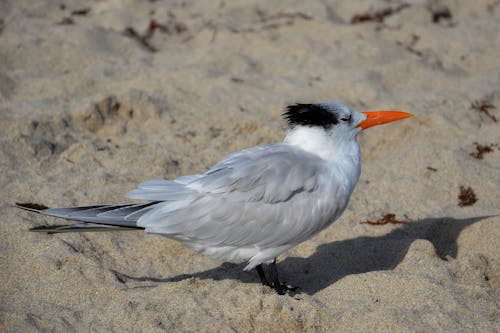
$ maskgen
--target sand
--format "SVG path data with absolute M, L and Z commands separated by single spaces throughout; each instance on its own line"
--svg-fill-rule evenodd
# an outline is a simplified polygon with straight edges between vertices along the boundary
M 407 6 L 395 1 L 218 1 L 0 1 L 0 324 L 2 332 L 195 332 L 494 332 L 499 330 L 500 241 L 500 113 L 500 1 L 409 1 Z M 62 222 L 13 208 L 15 202 L 41 203 L 50 207 L 125 202 L 124 194 L 143 180 L 202 172 L 227 154 L 243 148 L 282 140 L 286 129 L 280 115 L 290 102 L 342 101 L 361 111 L 376 109 L 400 109 L 416 115 L 408 120 L 374 128 L 361 134 L 363 172 L 346 211 L 339 220 L 312 239 L 297 246 L 278 259 L 282 279 L 301 287 L 299 294 L 280 296 L 260 285 L 256 272 L 242 272 L 243 265 L 223 264 L 204 258 L 174 241 L 140 232 L 92 233 L 50 235 L 28 232 L 29 227 Z M 401 223 L 369 224 L 392 212 Z M 473 191 L 459 205 L 460 186 Z

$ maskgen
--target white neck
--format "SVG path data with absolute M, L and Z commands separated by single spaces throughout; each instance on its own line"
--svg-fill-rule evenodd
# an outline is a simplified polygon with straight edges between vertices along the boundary
M 299 126 L 288 131 L 284 140 L 284 143 L 300 147 L 304 150 L 319 156 L 320 157 L 325 160 L 335 162 L 346 157 L 345 155 L 358 156 L 360 155 L 359 145 L 356 139 L 356 135 L 348 132 L 339 133 L 339 131 L 325 131 L 324 128 Z
M 340 168 L 348 177 L 356 183 L 360 174 L 360 149 L 356 137 L 358 132 L 354 131 L 344 131 L 340 130 L 332 131 L 326 131 L 322 128 L 314 127 L 297 126 L 287 132 L 284 143 L 296 146 L 308 152 L 318 156 L 329 163 L 336 168 Z

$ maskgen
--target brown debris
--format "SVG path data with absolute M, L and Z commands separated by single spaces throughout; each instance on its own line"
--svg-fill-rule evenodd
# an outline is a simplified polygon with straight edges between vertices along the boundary
M 147 36 L 147 38 L 151 38 L 156 30 L 169 34 L 179 34 L 184 32 L 187 31 L 187 27 L 185 24 L 178 22 L 172 22 L 168 24 L 162 24 L 158 23 L 155 19 L 152 19 L 149 24 L 145 36 Z
M 124 35 L 133 39 L 134 39 L 139 42 L 139 44 L 145 48 L 147 50 L 151 52 L 158 52 L 157 48 L 156 48 L 150 44 L 149 40 L 152 34 L 153 33 L 149 33 L 149 37 L 148 35 L 149 29 L 144 36 L 138 33 L 135 29 L 131 27 L 127 27 L 124 32 Z
M 494 122 L 496 123 L 497 121 L 496 117 L 492 114 L 491 114 L 489 110 L 492 109 L 496 109 L 495 105 L 494 105 L 486 99 L 481 99 L 483 100 L 477 100 L 472 103 L 471 104 L 470 109 L 474 110 L 480 113 L 484 114 Z
M 439 171 L 437 169 L 430 166 L 425 167 L 427 168 L 427 170 L 435 172 Z
M 393 8 L 391 7 L 379 10 L 373 10 L 360 14 L 354 15 L 351 19 L 351 24 L 355 24 L 367 22 L 375 22 L 382 23 L 386 17 L 394 14 L 410 6 L 410 4 L 405 3 Z
M 71 16 L 85 16 L 92 10 L 89 8 L 80 8 L 82 9 L 77 9 L 70 12 L 70 16 L 68 16 L 64 17 L 58 22 L 55 24 L 60 25 L 71 25 L 76 24 L 74 20 Z M 66 10 L 66 6 L 62 3 L 59 7 L 60 10 Z
M 65 17 L 61 19 L 62 20 L 56 23 L 59 25 L 73 25 L 75 23 L 73 19 L 70 17 Z
M 229 79 L 233 82 L 237 83 L 241 83 L 245 81 L 243 78 L 235 77 L 231 77 L 231 79 Z
M 278 13 L 269 15 L 265 12 L 263 10 L 257 9 L 257 15 L 258 15 L 261 22 L 265 22 L 283 19 L 292 19 L 292 20 L 297 18 L 305 20 L 311 20 L 314 18 L 311 16 L 301 12 L 289 13 L 280 12 Z
M 288 13 L 284 12 L 280 12 L 273 14 L 269 14 L 263 10 L 257 8 L 256 13 L 258 17 L 258 23 L 261 24 L 260 28 L 256 28 L 238 29 L 232 28 L 231 31 L 236 33 L 243 32 L 253 32 L 259 30 L 274 30 L 279 28 L 283 26 L 289 26 L 294 25 L 296 20 L 311 20 L 314 18 L 307 14 L 300 12 Z
M 498 146 L 497 144 L 483 145 L 479 144 L 476 142 L 474 142 L 476 150 L 475 152 L 470 153 L 470 155 L 478 159 L 483 159 L 483 155 L 487 153 L 490 153 L 494 151 L 494 148 Z
M 313 17 L 307 14 L 300 12 L 286 13 L 288 12 L 281 12 L 270 14 L 265 11 L 261 9 L 257 8 L 256 12 L 258 19 L 252 27 L 244 28 L 233 27 L 229 26 L 229 30 L 234 33 L 247 33 L 259 31 L 264 30 L 275 30 L 280 28 L 284 26 L 290 26 L 294 25 L 296 20 L 305 20 L 309 21 L 314 19 Z
M 451 12 L 448 7 L 444 6 L 438 6 L 434 8 L 431 8 L 432 20 L 433 23 L 438 23 L 442 20 L 451 20 L 452 16 Z
M 477 202 L 478 200 L 472 188 L 470 187 L 466 187 L 462 185 L 460 185 L 458 199 L 459 203 L 458 204 L 460 207 L 471 206 Z
M 158 23 L 155 19 L 151 19 L 148 25 L 148 28 L 144 34 L 140 34 L 132 27 L 127 27 L 124 32 L 125 36 L 132 38 L 136 40 L 146 49 L 151 52 L 156 52 L 159 50 L 151 44 L 150 40 L 153 36 L 156 30 L 158 30 L 169 35 L 174 34 L 179 34 L 187 31 L 187 26 L 182 23 L 176 22 L 171 23 L 166 25 Z
M 81 9 L 73 10 L 71 13 L 72 16 L 85 16 L 89 13 L 91 9 L 89 8 L 83 8 Z
M 397 44 L 401 46 L 404 46 L 406 50 L 418 56 L 422 56 L 423 54 L 421 51 L 416 49 L 415 47 L 416 43 L 420 40 L 420 36 L 416 35 L 417 34 L 412 34 L 411 37 L 411 41 L 407 43 L 399 42 L 401 41 L 396 41 L 396 45 Z
M 377 225 L 377 226 L 381 225 L 390 224 L 405 224 L 406 222 L 407 221 L 397 220 L 395 218 L 396 215 L 392 213 L 386 213 L 383 217 L 376 221 L 368 220 L 360 223 L 362 224 Z

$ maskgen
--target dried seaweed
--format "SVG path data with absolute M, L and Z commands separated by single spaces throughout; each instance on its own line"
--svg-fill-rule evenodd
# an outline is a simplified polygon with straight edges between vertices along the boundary
M 401 41 L 396 41 L 396 45 L 397 44 L 401 46 L 404 46 L 406 50 L 418 56 L 422 56 L 424 54 L 423 53 L 415 48 L 416 43 L 420 40 L 420 36 L 416 35 L 417 34 L 412 34 L 411 37 L 411 41 L 407 43 L 399 42 Z
M 257 9 L 257 14 L 259 18 L 262 23 L 266 23 L 270 21 L 283 20 L 281 19 L 293 20 L 297 18 L 304 20 L 311 20 L 314 18 L 311 16 L 301 12 L 289 13 L 281 12 L 274 14 L 270 15 L 263 11 L 264 10 Z
M 369 220 L 360 223 L 362 224 L 377 225 L 377 226 L 381 225 L 392 224 L 405 224 L 406 222 L 407 221 L 400 220 L 396 220 L 395 216 L 397 216 L 395 214 L 391 213 L 387 213 L 383 215 L 383 217 L 375 221 Z
M 72 16 L 85 16 L 89 13 L 91 9 L 89 8 L 80 8 L 82 9 L 73 10 L 71 13 Z
M 151 45 L 149 41 L 150 37 L 147 34 L 143 35 L 139 34 L 135 29 L 131 27 L 127 27 L 124 32 L 124 35 L 131 38 L 136 40 L 142 46 L 147 50 L 151 52 L 157 52 L 158 50 L 157 48 Z
M 476 142 L 474 142 L 476 150 L 473 152 L 469 154 L 477 159 L 483 159 L 483 155 L 487 153 L 490 153 L 494 151 L 494 148 L 498 146 L 498 144 L 481 145 Z
M 351 19 L 351 24 L 355 24 L 369 22 L 375 22 L 382 23 L 385 19 L 387 17 L 401 11 L 406 8 L 410 7 L 410 4 L 404 3 L 396 7 L 390 7 L 379 10 L 373 10 L 360 14 L 353 15 Z
M 159 50 L 151 44 L 150 41 L 154 34 L 156 30 L 165 33 L 169 35 L 174 34 L 179 34 L 187 31 L 187 27 L 185 24 L 178 22 L 172 22 L 168 24 L 160 24 L 155 19 L 151 19 L 148 25 L 148 27 L 144 34 L 138 33 L 133 27 L 129 27 L 125 28 L 124 33 L 125 36 L 132 38 L 139 42 L 145 49 L 151 52 L 156 52 Z
M 490 109 L 496 109 L 495 105 L 494 105 L 487 99 L 483 99 L 481 100 L 477 100 L 471 103 L 470 109 L 477 111 L 478 113 L 486 115 L 489 118 L 494 122 L 496 123 L 497 121 L 496 117 L 492 114 L 490 113 Z
M 471 206 L 477 202 L 478 200 L 472 188 L 470 187 L 466 187 L 462 185 L 460 185 L 459 190 L 458 200 L 458 204 L 460 207 Z
M 451 20 L 452 18 L 452 14 L 448 7 L 444 6 L 438 6 L 440 7 L 431 8 L 431 12 L 432 18 L 433 23 L 438 23 L 442 20 Z

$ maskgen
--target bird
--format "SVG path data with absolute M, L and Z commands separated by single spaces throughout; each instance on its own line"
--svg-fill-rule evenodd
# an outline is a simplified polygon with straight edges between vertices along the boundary
M 47 215 L 79 222 L 75 224 L 62 226 L 40 226 L 29 230 L 51 233 L 78 231 L 102 231 L 142 229 L 151 234 L 159 234 L 178 241 L 201 254 L 223 262 L 246 263 L 244 270 L 256 270 L 262 284 L 271 288 L 281 295 L 296 289 L 281 282 L 278 275 L 276 257 L 315 235 L 338 219 L 347 207 L 349 199 L 361 173 L 360 148 L 357 137 L 361 131 L 373 126 L 407 118 L 413 115 L 400 111 L 379 111 L 359 112 L 341 102 L 298 104 L 288 105 L 282 115 L 287 125 L 287 132 L 282 142 L 258 146 L 231 153 L 204 173 L 184 176 L 172 180 L 158 179 L 143 182 L 125 195 L 130 199 L 139 199 L 140 203 L 49 208 L 17 203 L 17 207 Z

